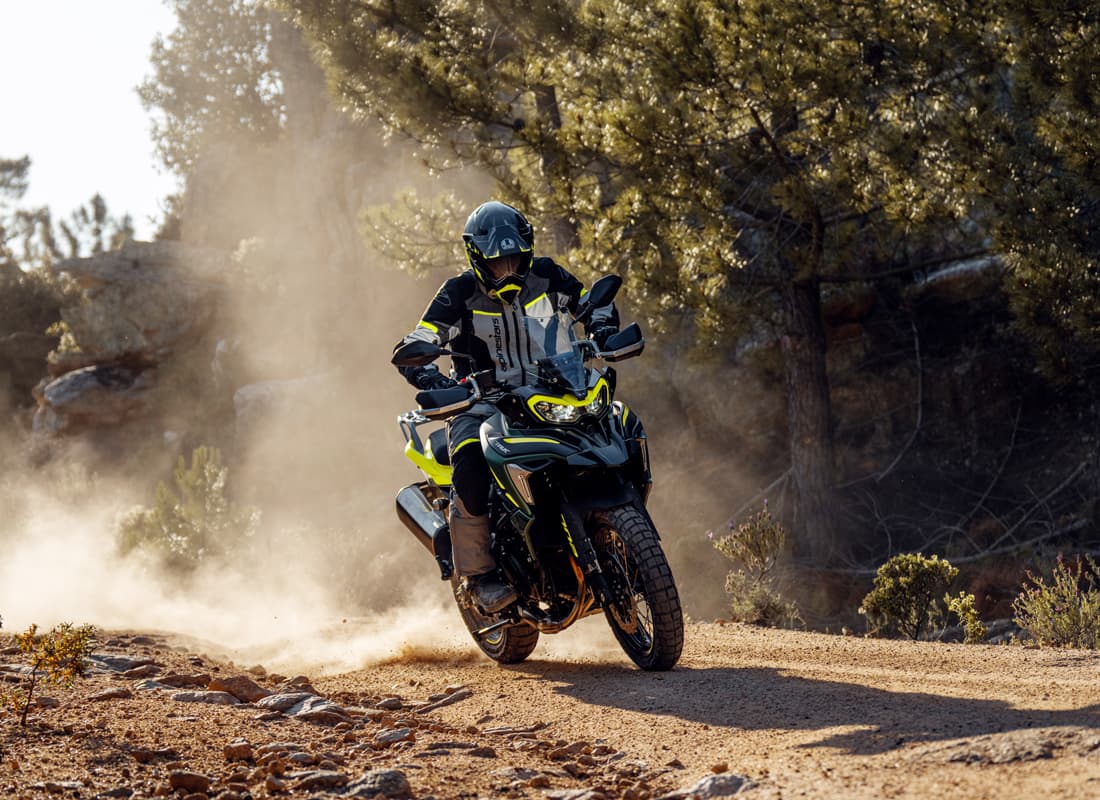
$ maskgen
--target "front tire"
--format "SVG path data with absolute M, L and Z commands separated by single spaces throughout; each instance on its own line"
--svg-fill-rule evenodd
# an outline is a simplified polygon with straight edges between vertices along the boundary
M 656 671 L 672 669 L 682 653 L 684 634 L 683 616 L 677 589 L 665 555 L 660 545 L 658 534 L 648 516 L 631 506 L 624 506 L 601 513 L 596 519 L 594 541 L 601 567 L 613 599 L 605 607 L 605 615 L 616 638 L 627 655 L 643 670 Z
M 501 664 L 511 664 L 523 662 L 534 650 L 539 638 L 539 631 L 530 625 L 523 623 L 512 625 L 496 630 L 484 637 L 479 637 L 476 632 L 497 622 L 496 618 L 483 614 L 470 599 L 457 576 L 452 576 L 451 584 L 457 606 L 464 623 L 479 647 L 487 656 Z

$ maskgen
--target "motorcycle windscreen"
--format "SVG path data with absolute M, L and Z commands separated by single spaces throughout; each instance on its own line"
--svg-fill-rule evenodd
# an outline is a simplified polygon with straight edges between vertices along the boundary
M 587 391 L 587 379 L 582 355 L 575 332 L 573 319 L 566 312 L 555 310 L 547 297 L 543 295 L 525 308 L 524 324 L 531 346 L 530 358 L 533 366 L 526 369 L 526 384 L 538 383 L 548 386 L 554 386 L 581 396 Z

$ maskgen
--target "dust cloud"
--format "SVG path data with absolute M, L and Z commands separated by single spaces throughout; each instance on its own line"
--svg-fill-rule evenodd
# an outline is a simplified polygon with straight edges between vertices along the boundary
M 472 207 L 493 194 L 484 175 L 429 175 L 410 152 L 315 102 L 288 111 L 293 129 L 282 143 L 258 149 L 235 141 L 211 145 L 190 176 L 182 200 L 182 243 L 233 253 L 233 264 L 211 330 L 186 358 L 193 372 L 173 376 L 173 364 L 163 365 L 162 425 L 144 428 L 145 442 L 116 441 L 114 467 L 100 459 L 96 480 L 82 488 L 57 473 L 79 469 L 80 450 L 72 448 L 49 469 L 25 470 L 7 447 L 0 498 L 0 610 L 7 631 L 68 621 L 105 628 L 173 632 L 242 663 L 262 663 L 267 669 L 339 671 L 392 660 L 443 661 L 478 656 L 431 558 L 397 520 L 392 503 L 397 490 L 420 477 L 405 457 L 395 416 L 413 405 L 413 393 L 388 362 L 393 344 L 413 326 L 441 280 L 462 266 L 416 278 L 365 246 L 358 226 L 361 208 L 394 201 L 396 189 L 418 189 L 424 197 L 450 190 Z M 645 382 L 634 380 L 632 406 L 646 421 L 657 480 L 653 508 L 689 614 L 716 617 L 725 601 L 721 588 L 726 566 L 705 539 L 705 530 L 724 519 L 731 478 L 712 463 L 708 472 L 693 444 L 700 435 L 671 404 L 657 405 L 647 418 Z M 135 504 L 151 505 L 157 480 L 169 482 L 175 459 L 201 443 L 219 447 L 225 455 L 233 501 L 261 510 L 261 525 L 249 541 L 219 557 L 207 556 L 193 573 L 182 577 L 137 554 L 120 555 L 117 540 L 119 515 Z M 605 622 L 593 618 L 558 636 L 545 636 L 537 654 L 560 659 L 623 659 Z M 151 448 L 169 427 L 187 444 L 144 463 L 125 454 Z M 728 399 L 717 398 L 718 413 L 728 413 Z M 454 220 L 454 241 L 459 243 L 462 219 Z

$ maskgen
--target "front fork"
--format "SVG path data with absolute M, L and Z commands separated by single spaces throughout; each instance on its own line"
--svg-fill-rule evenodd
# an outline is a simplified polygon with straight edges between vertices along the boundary
M 565 503 L 561 509 L 561 523 L 571 549 L 584 576 L 584 580 L 591 589 L 595 598 L 600 605 L 606 607 L 613 601 L 613 594 L 601 568 L 594 545 L 585 525 L 582 513 L 574 506 Z

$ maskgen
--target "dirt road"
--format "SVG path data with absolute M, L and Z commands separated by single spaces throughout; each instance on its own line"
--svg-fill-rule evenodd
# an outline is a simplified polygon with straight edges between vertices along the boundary
M 252 706 L 184 705 L 166 692 L 132 691 L 132 697 L 93 702 L 95 692 L 128 685 L 121 675 L 96 677 L 56 708 L 39 711 L 38 726 L 19 739 L 10 716 L 1 723 L 8 756 L 0 765 L 0 786 L 7 796 L 40 797 L 46 781 L 83 782 L 85 798 L 114 786 L 117 796 L 155 796 L 173 769 L 193 770 L 211 778 L 210 797 L 260 797 L 281 792 L 341 796 L 363 770 L 394 769 L 406 775 L 412 797 L 578 797 L 640 800 L 691 787 L 717 772 L 744 776 L 752 782 L 737 796 L 751 798 L 1007 797 L 1100 798 L 1100 654 L 1081 652 L 885 641 L 709 624 L 691 624 L 681 665 L 669 673 L 641 673 L 613 649 L 613 639 L 571 654 L 566 634 L 548 638 L 525 664 L 503 668 L 473 654 L 472 648 L 418 648 L 362 670 L 311 680 L 316 693 L 345 707 L 349 719 L 334 728 L 282 717 Z M 293 742 L 337 774 L 330 789 L 316 789 L 297 773 L 277 772 L 275 784 L 265 778 L 263 758 L 233 765 L 222 749 L 237 737 L 257 748 L 273 742 Z M 114 640 L 116 651 L 142 654 L 165 671 L 196 670 L 181 654 L 147 638 Z M 134 764 L 129 749 L 155 746 L 174 752 L 171 763 Z M 203 668 L 227 677 L 241 669 L 205 658 Z M 581 636 L 601 641 L 593 619 Z M 55 754 L 81 752 L 95 742 L 96 751 L 79 758 Z M 271 691 L 279 675 L 256 678 Z

